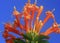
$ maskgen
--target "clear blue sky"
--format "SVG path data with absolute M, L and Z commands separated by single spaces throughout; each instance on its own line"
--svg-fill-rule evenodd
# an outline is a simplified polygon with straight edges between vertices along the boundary
M 0 32 L 1 30 L 0 35 L 0 43 L 5 43 L 5 40 L 2 36 L 2 34 L 4 30 L 4 23 L 9 22 L 11 22 L 12 23 L 14 19 L 14 17 L 12 15 L 13 7 L 16 6 L 17 10 L 20 12 L 22 12 L 24 6 L 27 1 L 28 0 L 0 0 Z M 45 12 L 49 10 L 51 10 L 55 8 L 56 10 L 53 12 L 55 16 L 55 18 L 58 24 L 60 24 L 60 0 L 37 0 L 37 6 L 43 5 L 44 7 L 43 13 L 42 13 L 40 18 L 43 20 L 45 17 Z M 50 37 L 49 42 L 52 43 L 60 43 L 60 34 L 51 33 L 53 34 L 49 35 Z M 46 29 L 52 25 L 53 21 L 52 19 L 48 19 L 50 20 L 46 23 L 42 29 L 42 32 L 46 30 Z M 34 0 L 31 0 L 31 3 L 34 3 Z

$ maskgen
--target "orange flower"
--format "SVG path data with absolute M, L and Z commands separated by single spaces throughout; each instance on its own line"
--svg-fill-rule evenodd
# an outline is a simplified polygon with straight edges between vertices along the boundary
M 17 11 L 16 8 L 14 7 L 14 11 L 13 11 L 13 14 L 16 18 L 14 21 L 13 24 L 7 23 L 5 24 L 5 30 L 3 36 L 6 40 L 7 43 L 14 43 L 12 42 L 12 39 L 15 39 L 16 37 L 13 36 L 13 35 L 9 34 L 9 32 L 12 32 L 19 35 L 19 36 L 23 36 L 23 34 L 28 33 L 28 32 L 33 32 L 36 33 L 38 36 L 39 34 L 48 35 L 51 34 L 52 32 L 55 32 L 55 33 L 60 33 L 59 25 L 56 22 L 55 18 L 54 18 L 54 15 L 53 15 L 52 11 L 48 11 L 46 12 L 46 18 L 42 21 L 42 20 L 39 20 L 39 18 L 43 10 L 43 6 L 40 6 L 40 7 L 36 6 L 36 2 L 34 4 L 30 4 L 30 0 L 28 0 L 28 3 L 24 6 L 23 12 L 21 13 Z M 40 32 L 42 28 L 49 19 L 52 18 L 54 21 L 53 25 L 44 32 Z M 20 20 L 22 18 L 24 19 L 24 25 L 23 25 L 20 23 Z M 19 27 L 21 31 L 17 30 L 17 27 Z M 9 36 L 10 37 L 10 40 L 7 40 Z M 37 15 L 35 16 L 35 12 L 37 12 Z M 32 24 L 34 24 L 32 25 Z M 24 33 L 24 32 L 26 32 Z M 35 16 L 35 17 L 34 16 Z

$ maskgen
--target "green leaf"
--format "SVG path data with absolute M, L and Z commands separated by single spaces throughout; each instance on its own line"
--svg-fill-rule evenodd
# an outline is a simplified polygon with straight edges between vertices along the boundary
M 24 39 L 30 40 L 31 41 L 32 40 L 31 35 L 25 34 L 23 35 Z
M 26 43 L 24 41 L 18 38 L 14 40 L 14 43 Z
M 42 35 L 38 36 L 38 43 L 49 43 L 47 39 L 49 39 L 49 37 L 47 36 Z
M 41 40 L 45 39 L 49 39 L 49 37 L 48 36 L 40 35 L 39 38 L 40 40 L 43 39 Z
M 34 41 L 38 41 L 39 39 L 39 37 L 37 35 L 35 38 L 34 36 Z
M 39 41 L 37 42 L 39 43 L 49 43 L 48 40 L 41 40 Z

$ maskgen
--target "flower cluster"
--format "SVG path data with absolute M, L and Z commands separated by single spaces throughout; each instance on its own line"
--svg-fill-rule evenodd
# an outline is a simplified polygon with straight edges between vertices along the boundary
M 28 0 L 28 3 L 26 3 L 26 5 L 24 6 L 24 8 L 23 8 L 23 12 L 18 12 L 15 7 L 14 8 L 13 14 L 15 16 L 16 19 L 14 20 L 13 24 L 7 23 L 4 25 L 5 26 L 5 31 L 4 31 L 3 36 L 6 39 L 6 43 L 14 43 L 14 42 L 17 42 L 17 43 L 45 43 L 46 40 L 43 40 L 43 38 L 48 38 L 48 35 L 51 34 L 52 32 L 55 32 L 55 33 L 60 33 L 59 24 L 57 24 L 56 20 L 55 20 L 54 14 L 52 13 L 52 11 L 48 11 L 45 13 L 46 14 L 46 16 L 43 21 L 42 20 L 39 20 L 39 18 L 42 12 L 44 7 L 43 6 L 38 7 L 36 4 L 36 2 L 34 4 L 30 4 L 30 0 Z M 54 21 L 53 25 L 44 32 L 40 32 L 43 26 L 45 25 L 45 24 L 51 17 Z M 23 36 L 21 38 L 16 39 L 16 37 L 11 34 L 9 34 L 9 32 L 12 32 L 19 35 L 19 36 Z M 24 25 L 21 24 L 20 19 L 22 19 L 23 18 L 24 21 Z M 17 27 L 19 27 L 21 31 L 17 30 Z M 35 15 L 35 13 L 37 14 Z M 32 24 L 34 24 L 32 25 Z M 15 40 L 13 41 L 13 40 Z M 18 40 L 16 41 L 16 40 Z M 19 42 L 19 41 L 21 41 Z M 35 17 L 34 16 L 35 16 Z M 24 32 L 25 32 L 25 33 Z M 43 40 L 43 41 L 42 41 Z M 18 42 L 17 41 L 18 41 Z

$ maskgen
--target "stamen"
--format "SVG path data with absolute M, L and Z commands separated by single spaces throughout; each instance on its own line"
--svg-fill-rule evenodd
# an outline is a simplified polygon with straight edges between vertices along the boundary
M 16 7 L 14 5 L 14 10 L 16 10 Z
M 30 3 L 30 0 L 28 0 L 28 3 Z
M 60 24 L 58 24 L 59 29 L 60 28 Z
M 52 11 L 53 13 L 55 11 L 55 7 Z
M 35 0 L 34 4 L 37 4 L 37 0 Z
M 16 9 L 15 5 L 14 8 L 13 15 L 15 15 L 15 16 L 19 14 L 20 14 Z

